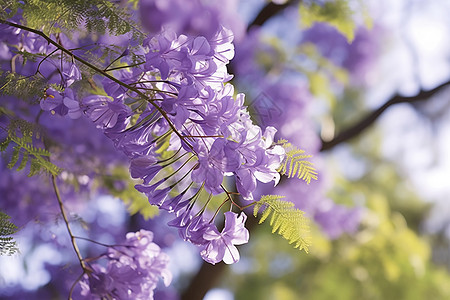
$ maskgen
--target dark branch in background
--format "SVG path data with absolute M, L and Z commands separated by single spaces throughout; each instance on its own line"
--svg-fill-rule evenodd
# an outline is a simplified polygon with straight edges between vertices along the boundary
M 203 262 L 195 277 L 192 278 L 187 288 L 181 296 L 181 300 L 199 300 L 203 299 L 206 293 L 210 290 L 215 287 L 221 277 L 226 269 L 227 265 L 225 263 L 221 262 L 215 265 Z
M 267 3 L 260 11 L 254 20 L 248 25 L 247 30 L 248 32 L 252 27 L 257 26 L 261 26 L 268 20 L 286 8 L 290 6 L 299 2 L 301 2 L 298 0 L 290 0 L 285 3 L 280 5 L 281 4 L 276 4 L 272 2 Z
M 273 17 L 288 7 L 295 4 L 300 3 L 300 0 L 289 0 L 284 4 L 276 4 L 272 2 L 267 3 L 260 11 L 253 21 L 250 22 L 247 27 L 247 32 L 249 32 L 252 28 L 256 27 L 260 27 L 264 25 L 266 21 Z M 230 74 L 235 74 L 234 69 L 234 62 L 235 61 L 231 60 L 227 67 Z
M 448 86 L 450 86 L 450 80 L 428 91 L 421 90 L 416 96 L 407 97 L 395 95 L 379 108 L 369 114 L 359 122 L 339 134 L 332 140 L 327 142 L 323 141 L 321 151 L 329 150 L 339 144 L 347 141 L 355 137 L 361 133 L 377 120 L 377 119 L 386 109 L 395 104 L 402 103 L 410 103 L 427 100 Z M 214 266 L 208 263 L 203 262 L 201 267 L 190 283 L 188 287 L 181 296 L 181 300 L 201 300 L 210 289 L 214 287 L 227 268 L 227 264 L 221 263 Z M 252 215 L 248 215 L 246 226 L 251 233 L 256 226 L 257 220 Z
M 416 96 L 410 97 L 403 97 L 399 95 L 395 96 L 378 109 L 370 114 L 355 125 L 345 130 L 330 141 L 322 141 L 322 147 L 320 151 L 329 150 L 338 144 L 346 141 L 356 136 L 369 126 L 389 107 L 394 104 L 407 102 L 411 103 L 416 101 L 425 100 L 432 96 L 450 83 L 449 81 L 429 91 L 420 91 Z M 216 265 L 212 265 L 204 261 L 200 268 L 191 281 L 186 289 L 181 296 L 181 300 L 202 300 L 208 291 L 213 288 L 228 268 L 227 265 L 222 262 Z M 250 22 L 247 28 L 247 32 L 252 28 L 262 26 L 270 19 L 281 12 L 286 8 L 295 4 L 300 3 L 300 0 L 290 0 L 280 6 L 272 2 L 267 3 L 260 11 L 253 21 Z M 246 226 L 251 233 L 256 226 L 257 220 L 252 215 L 248 215 Z M 230 73 L 233 73 L 233 61 L 231 61 L 228 67 Z
M 390 99 L 377 109 L 373 111 L 354 125 L 339 133 L 336 137 L 329 141 L 322 141 L 322 146 L 320 151 L 326 151 L 343 142 L 345 142 L 355 137 L 361 133 L 373 123 L 377 120 L 386 109 L 395 104 L 404 103 L 410 103 L 427 100 L 447 86 L 450 86 L 450 80 L 438 86 L 431 90 L 427 91 L 421 90 L 417 95 L 409 97 L 405 97 L 397 94 Z

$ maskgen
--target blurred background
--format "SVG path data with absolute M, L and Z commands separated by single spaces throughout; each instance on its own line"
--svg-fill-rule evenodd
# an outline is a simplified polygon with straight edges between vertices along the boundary
M 308 253 L 298 251 L 272 232 L 267 223 L 256 227 L 252 218 L 247 221 L 251 232 L 250 243 L 240 247 L 241 261 L 231 266 L 220 264 L 213 266 L 201 261 L 196 249 L 179 240 L 177 233 L 166 226 L 167 217 L 164 213 L 149 219 L 154 214 L 132 190 L 133 185 L 124 169 L 114 168 L 111 176 L 95 181 L 109 187 L 95 193 L 82 204 L 69 200 L 76 232 L 106 243 L 112 243 L 126 232 L 146 228 L 155 232 L 155 240 L 170 256 L 174 281 L 169 288 L 160 287 L 155 295 L 156 299 L 204 299 L 208 300 L 281 299 L 450 299 L 450 181 L 450 17 L 450 2 L 446 0 L 311 0 L 295 1 L 233 0 L 223 1 L 143 0 L 134 2 L 137 8 L 136 17 L 149 33 L 157 33 L 163 26 L 179 33 L 206 35 L 211 28 L 219 24 L 232 29 L 235 34 L 235 57 L 229 66 L 236 89 L 246 94 L 246 102 L 254 119 L 261 127 L 274 126 L 278 129 L 277 138 L 284 138 L 313 155 L 320 179 L 309 184 L 293 179 L 282 180 L 279 186 L 261 186 L 259 194 L 283 194 L 311 218 L 311 246 Z M 13 257 L 0 257 L 0 299 L 61 299 L 76 276 L 74 256 L 65 236 L 63 224 L 54 211 L 29 212 L 23 202 L 44 202 L 45 188 L 33 182 L 34 192 L 10 192 L 11 186 L 24 180 L 3 166 L 0 187 L 1 206 L 21 228 L 16 237 L 21 254 Z M 100 136 L 83 145 L 105 154 L 112 150 L 99 149 Z M 91 254 L 100 251 L 90 244 L 80 242 L 83 252 Z M 112 160 L 118 165 L 127 165 L 120 156 Z M 80 130 L 80 125 L 69 124 L 67 130 Z

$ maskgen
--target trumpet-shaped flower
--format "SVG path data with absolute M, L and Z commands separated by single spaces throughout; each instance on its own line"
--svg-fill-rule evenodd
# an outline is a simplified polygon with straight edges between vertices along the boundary
M 209 263 L 214 264 L 223 260 L 226 264 L 231 264 L 237 262 L 240 258 L 239 253 L 235 245 L 240 245 L 248 242 L 249 237 L 249 233 L 245 226 L 246 216 L 243 212 L 239 216 L 235 213 L 231 212 L 225 212 L 225 226 L 221 233 L 218 231 L 214 224 L 210 225 L 203 235 L 203 238 L 208 242 L 203 245 L 201 253 L 202 258 Z

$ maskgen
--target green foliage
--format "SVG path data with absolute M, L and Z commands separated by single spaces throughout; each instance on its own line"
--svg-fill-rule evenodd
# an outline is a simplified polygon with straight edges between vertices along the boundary
M 158 215 L 159 210 L 156 206 L 150 205 L 146 196 L 135 189 L 134 186 L 137 183 L 130 177 L 128 169 L 122 167 L 118 167 L 113 170 L 111 175 L 103 176 L 100 180 L 99 185 L 106 188 L 112 196 L 116 197 L 122 200 L 127 207 L 129 213 L 132 215 L 139 213 L 146 219 L 152 218 Z
M 7 167 L 11 169 L 16 167 L 18 171 L 23 170 L 29 162 L 30 167 L 28 176 L 32 176 L 44 171 L 56 176 L 61 172 L 61 169 L 49 161 L 50 152 L 42 148 L 37 147 L 33 145 L 33 136 L 39 138 L 41 134 L 39 129 L 40 128 L 33 124 L 21 119 L 12 119 L 7 130 L 8 134 L 5 140 L 0 142 L 0 152 L 5 152 L 12 141 L 15 145 L 13 148 L 12 154 Z
M 255 58 L 259 65 L 264 68 L 265 72 L 278 75 L 283 68 L 280 67 L 289 63 L 289 55 L 286 51 L 286 47 L 283 43 L 278 37 L 274 36 L 263 36 L 261 42 L 265 45 L 261 49 L 257 49 Z
M 120 35 L 131 32 L 135 38 L 141 34 L 135 29 L 135 24 L 129 19 L 128 6 L 121 7 L 107 0 L 92 0 L 88 1 L 82 0 L 30 0 L 18 1 L 2 0 L 0 5 L 3 9 L 8 8 L 14 12 L 21 8 L 23 12 L 24 23 L 29 27 L 36 29 L 41 30 L 48 35 L 52 33 L 63 32 L 69 36 L 75 31 L 104 34 L 106 32 L 115 35 Z M 4 12 L 1 17 L 5 17 L 6 13 Z
M 10 235 L 14 234 L 17 230 L 17 226 L 10 222 L 10 217 L 6 214 L 0 211 L 0 255 L 12 255 L 18 252 L 18 247 L 17 249 L 16 243 Z
M 305 151 L 297 148 L 283 139 L 277 143 L 281 144 L 286 151 L 286 156 L 281 165 L 278 171 L 283 175 L 290 177 L 288 178 L 296 177 L 304 181 L 308 184 L 313 180 L 318 180 L 318 174 L 312 163 L 308 159 L 312 157 L 312 155 L 303 154 L 305 153 Z
M 349 84 L 349 76 L 348 71 L 344 68 L 335 64 L 333 61 L 323 56 L 320 51 L 313 43 L 305 42 L 296 48 L 296 54 L 300 57 L 296 60 L 295 69 L 299 72 L 306 75 L 309 83 L 309 89 L 313 96 L 326 100 L 330 108 L 334 109 L 337 103 L 336 95 L 333 89 L 336 85 L 341 87 Z
M 286 245 L 268 237 L 270 233 L 261 230 L 252 235 L 252 244 L 245 250 L 253 257 L 257 257 L 245 273 L 228 276 L 227 288 L 234 287 L 235 299 L 259 299 L 264 300 L 277 299 L 338 300 L 359 299 L 363 300 L 406 299 L 410 300 L 433 299 L 450 299 L 449 273 L 433 264 L 428 236 L 422 237 L 418 233 L 428 213 L 428 204 L 421 201 L 409 182 L 401 177 L 402 173 L 397 171 L 390 162 L 382 159 L 378 155 L 380 142 L 373 132 L 354 144 L 351 156 L 362 164 L 364 159 L 366 174 L 352 180 L 340 178 L 328 196 L 338 203 L 345 204 L 363 203 L 367 207 L 362 215 L 360 230 L 352 235 L 345 235 L 336 240 L 330 240 L 325 236 L 312 224 L 310 232 L 313 242 L 310 248 L 310 255 L 299 257 L 296 252 Z M 327 165 L 335 165 L 330 160 Z M 340 155 L 336 155 L 335 159 L 339 160 Z M 298 295 L 294 299 L 291 295 Z M 282 295 L 277 294 L 282 291 Z
M 337 0 L 335 1 L 331 1 L 320 4 L 315 3 L 309 4 L 301 4 L 299 7 L 301 18 L 301 23 L 303 26 L 310 27 L 316 22 L 324 22 L 334 27 L 346 37 L 350 43 L 354 38 L 356 26 L 355 22 L 353 18 L 354 13 L 350 7 L 349 0 Z
M 276 232 L 279 234 L 291 244 L 295 243 L 294 248 L 299 248 L 299 250 L 304 250 L 308 253 L 308 247 L 310 243 L 308 219 L 304 216 L 304 212 L 298 209 L 294 208 L 294 204 L 291 202 L 280 200 L 284 196 L 270 195 L 265 195 L 254 205 L 254 213 L 255 217 L 261 210 L 261 216 L 259 221 L 259 225 L 266 220 L 270 216 L 271 216 L 269 224 L 272 228 L 272 233 Z
M 15 15 L 20 7 L 21 5 L 21 3 L 17 0 L 0 0 L 0 18 L 6 19 L 11 17 Z
M 45 91 L 48 86 L 47 81 L 43 77 L 38 75 L 28 76 L 23 76 L 16 73 L 6 72 L 0 72 L 0 96 L 7 95 L 16 97 L 27 101 L 31 103 L 35 102 L 39 99 L 43 97 Z
M 245 272 L 227 276 L 225 286 L 232 289 L 236 300 L 251 299 L 269 300 L 273 299 L 288 300 L 292 299 L 319 300 L 334 299 L 339 300 L 358 299 L 365 300 L 406 299 L 410 300 L 433 299 L 443 300 L 450 299 L 450 274 L 432 264 L 430 257 L 431 251 L 426 239 L 420 236 L 410 228 L 402 214 L 391 209 L 390 204 L 397 201 L 397 196 L 393 194 L 388 198 L 380 192 L 379 185 L 348 184 L 349 192 L 341 197 L 351 197 L 353 193 L 360 193 L 361 188 L 368 188 L 366 201 L 368 208 L 363 216 L 362 229 L 351 236 L 344 236 L 337 240 L 330 241 L 313 225 L 310 233 L 314 242 L 310 247 L 310 254 L 306 256 L 298 256 L 296 252 L 277 240 L 268 237 L 269 233 L 264 230 L 253 232 L 251 245 L 246 250 L 254 259 L 252 265 Z

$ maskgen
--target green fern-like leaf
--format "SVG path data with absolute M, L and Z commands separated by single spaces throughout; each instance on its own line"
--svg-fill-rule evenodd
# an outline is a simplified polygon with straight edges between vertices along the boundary
M 318 173 L 314 167 L 313 163 L 308 160 L 312 155 L 305 154 L 305 151 L 297 148 L 290 143 L 284 140 L 278 142 L 278 144 L 282 144 L 282 145 L 286 152 L 286 155 L 278 171 L 283 175 L 290 177 L 288 178 L 296 177 L 304 181 L 308 184 L 313 180 L 318 180 Z
M 4 19 L 7 19 L 15 15 L 20 7 L 21 7 L 21 5 L 20 1 L 14 0 L 0 0 L 0 17 Z
M 7 72 L 0 72 L 0 96 L 5 95 L 13 96 L 24 100 L 30 103 L 35 103 L 43 96 L 48 84 L 46 80 L 40 76 L 23 76 L 15 73 Z
M 58 167 L 49 161 L 47 157 L 51 154 L 46 150 L 41 148 L 37 148 L 29 144 L 22 138 L 14 137 L 14 136 L 9 138 L 18 145 L 14 149 L 15 152 L 17 148 L 18 149 L 23 151 L 22 159 L 17 160 L 12 166 L 12 160 L 8 166 L 8 167 L 13 168 L 16 163 L 20 160 L 20 164 L 17 170 L 20 170 L 24 168 L 24 165 L 22 168 L 23 161 L 26 156 L 27 161 L 31 155 L 31 166 L 33 167 L 30 171 L 29 176 L 32 176 L 36 174 L 41 170 L 43 170 L 53 175 L 57 176 L 62 170 Z M 13 159 L 15 158 L 13 152 Z
M 17 232 L 17 226 L 10 222 L 10 217 L 6 214 L 0 211 L 0 255 L 11 255 L 19 251 L 18 250 L 16 243 L 12 237 L 9 235 L 11 235 Z
M 254 215 L 257 216 L 259 211 L 262 213 L 258 224 L 260 224 L 270 217 L 270 221 L 269 223 L 272 228 L 272 233 L 276 232 L 286 239 L 290 244 L 294 244 L 294 248 L 308 252 L 308 246 L 310 245 L 309 228 L 308 219 L 304 216 L 304 212 L 295 208 L 293 203 L 291 202 L 281 200 L 284 196 L 272 195 L 265 195 L 254 205 Z
M 92 33 L 104 34 L 107 30 L 109 34 L 120 35 L 131 32 L 134 39 L 140 38 L 142 34 L 136 29 L 136 24 L 130 17 L 129 9 L 126 5 L 120 6 L 107 0 L 92 0 L 88 1 L 82 0 L 27 0 L 13 6 L 22 9 L 23 20 L 25 24 L 30 27 L 42 31 L 48 35 L 55 33 L 62 32 L 69 36 L 76 31 Z
M 10 170 L 11 169 L 15 166 L 19 159 L 20 153 L 20 146 L 16 146 L 13 148 L 13 152 L 9 163 L 7 166 Z
M 6 139 L 0 143 L 0 152 L 5 152 L 9 145 L 11 141 L 11 140 L 7 138 L 8 139 Z
M 38 173 L 42 170 L 56 176 L 62 171 L 59 167 L 50 162 L 49 158 L 51 154 L 48 150 L 37 147 L 33 145 L 33 136 L 40 136 L 40 130 L 37 126 L 22 119 L 12 119 L 8 127 L 8 137 L 4 141 L 0 143 L 0 151 L 5 152 L 11 142 L 15 144 L 7 167 L 11 169 L 15 168 L 17 165 L 17 170 L 19 171 L 24 169 L 29 162 L 30 166 L 30 170 L 28 176 L 32 176 Z

